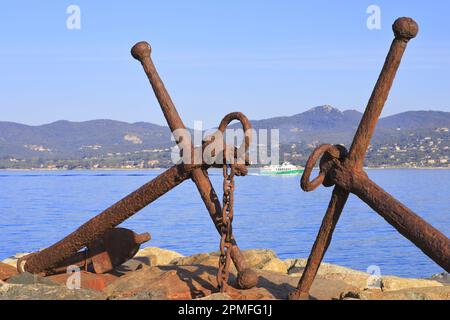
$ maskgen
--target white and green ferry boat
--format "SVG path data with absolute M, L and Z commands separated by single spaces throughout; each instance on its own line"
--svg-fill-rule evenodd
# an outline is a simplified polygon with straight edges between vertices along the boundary
M 266 166 L 260 169 L 260 174 L 265 175 L 297 175 L 301 174 L 304 170 L 304 168 L 295 166 L 289 163 L 290 162 L 285 162 L 280 165 L 276 165 Z

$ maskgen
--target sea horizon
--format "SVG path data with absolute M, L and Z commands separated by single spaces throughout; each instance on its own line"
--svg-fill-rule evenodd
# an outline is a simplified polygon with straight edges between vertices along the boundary
M 41 249 L 59 240 L 102 211 L 163 171 L 154 169 L 134 170 L 100 170 L 0 170 L 8 174 L 0 174 L 0 182 L 5 187 L 0 199 L 0 215 L 3 219 L 0 229 L 7 246 L 0 248 L 0 260 L 21 252 L 29 252 Z M 300 175 L 282 176 L 267 176 L 256 174 L 252 168 L 248 177 L 236 177 L 234 231 L 241 249 L 273 249 L 281 259 L 294 258 L 307 258 L 325 212 L 331 189 L 322 187 L 312 192 L 303 192 L 299 187 Z M 379 266 L 383 274 L 411 277 L 425 278 L 444 271 L 359 199 L 351 196 L 339 222 L 332 243 L 323 261 L 363 271 L 373 264 Z M 138 232 L 150 232 L 153 239 L 145 246 L 154 246 L 176 251 L 184 255 L 218 251 L 218 236 L 192 182 L 188 181 L 177 187 L 120 225 Z M 392 169 L 368 170 L 369 177 L 445 234 L 450 234 L 450 225 L 448 215 L 449 199 L 445 195 L 450 186 L 450 170 L 432 170 L 420 168 Z M 218 195 L 222 193 L 222 173 L 220 169 L 212 169 L 209 175 Z M 184 216 L 184 224 L 178 221 Z

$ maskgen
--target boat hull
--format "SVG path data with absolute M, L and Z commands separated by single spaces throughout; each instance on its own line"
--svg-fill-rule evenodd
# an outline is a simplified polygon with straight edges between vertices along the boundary
M 260 174 L 263 175 L 298 175 L 302 174 L 304 170 L 302 169 L 295 169 L 297 170 L 280 171 L 276 172 L 278 171 L 262 170 L 260 170 Z

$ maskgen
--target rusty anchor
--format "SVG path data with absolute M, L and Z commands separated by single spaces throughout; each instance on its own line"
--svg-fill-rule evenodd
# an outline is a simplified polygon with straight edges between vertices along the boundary
M 222 208 L 215 191 L 209 179 L 207 169 L 212 166 L 216 167 L 223 161 L 215 161 L 207 163 L 203 162 L 199 164 L 189 164 L 181 163 L 173 166 L 152 180 L 128 195 L 85 223 L 76 230 L 58 242 L 43 250 L 32 254 L 23 258 L 18 265 L 18 270 L 34 273 L 49 272 L 63 263 L 67 259 L 79 259 L 73 256 L 80 255 L 79 251 L 93 243 L 98 239 L 102 237 L 109 231 L 169 191 L 188 179 L 192 179 L 195 184 L 215 226 L 221 235 L 224 229 L 222 221 Z M 150 57 L 151 48 L 147 42 L 140 42 L 133 46 L 131 53 L 134 58 L 140 61 L 148 78 L 172 133 L 178 129 L 184 129 L 185 127 L 169 95 L 162 82 Z M 237 285 L 242 288 L 250 288 L 256 285 L 258 278 L 256 272 L 248 267 L 244 257 L 236 243 L 235 237 L 231 237 L 232 246 L 230 252 L 231 258 L 238 272 Z M 228 124 L 234 120 L 239 120 L 242 124 L 246 134 L 243 144 L 239 149 L 248 147 L 251 138 L 250 133 L 251 125 L 243 113 L 235 112 L 227 115 L 221 122 L 218 130 L 223 132 Z M 246 164 L 235 163 L 236 175 L 243 175 L 247 173 Z M 208 145 L 212 141 L 204 141 L 203 146 Z M 230 149 L 237 151 L 235 147 L 226 146 Z M 215 158 L 221 158 L 218 153 Z M 192 145 L 192 154 L 195 151 Z M 176 140 L 179 145 L 181 140 Z
M 448 272 L 450 272 L 450 239 L 393 197 L 372 181 L 363 170 L 363 161 L 377 122 L 382 110 L 408 42 L 418 34 L 418 26 L 414 20 L 410 18 L 403 17 L 396 20 L 393 25 L 394 38 L 383 67 L 357 130 L 349 152 L 341 145 L 321 145 L 313 151 L 308 160 L 301 181 L 301 188 L 307 192 L 315 189 L 321 184 L 327 187 L 334 186 L 331 198 L 316 239 L 308 259 L 307 264 L 295 291 L 289 294 L 289 299 L 309 299 L 309 291 L 325 253 L 331 241 L 333 232 L 350 193 L 354 194 L 366 203 L 404 236 L 412 242 L 434 261 Z M 311 181 L 309 181 L 312 169 L 320 157 L 319 175 Z
M 141 63 L 156 96 L 168 124 L 172 132 L 186 128 L 179 115 L 162 81 L 159 76 L 150 56 L 151 52 L 151 46 L 146 42 L 139 42 L 133 46 L 131 52 L 132 56 Z M 194 167 L 191 172 L 191 178 L 198 190 L 203 201 L 218 232 L 221 234 L 224 227 L 222 217 L 222 208 L 216 193 L 209 179 L 207 171 L 203 168 L 199 167 Z M 233 236 L 231 239 L 232 246 L 230 250 L 231 257 L 238 272 L 238 286 L 242 288 L 250 288 L 256 285 L 258 278 L 255 272 L 249 268 Z M 227 125 L 234 120 L 239 120 L 242 124 L 245 135 L 241 148 L 244 148 L 248 152 L 251 136 L 251 126 L 247 118 L 242 113 L 236 112 L 224 117 L 219 126 L 218 131 L 224 132 Z M 241 167 L 240 173 L 244 176 L 247 172 L 245 166 Z M 194 156 L 195 153 L 194 148 L 191 144 L 191 151 Z M 177 139 L 179 145 L 183 142 Z M 223 151 L 225 155 L 226 146 Z

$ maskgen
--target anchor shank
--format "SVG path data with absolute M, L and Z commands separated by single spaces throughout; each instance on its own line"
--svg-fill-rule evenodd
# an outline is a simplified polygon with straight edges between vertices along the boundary
M 348 191 L 343 189 L 338 186 L 335 186 L 329 204 L 310 254 L 306 265 L 296 290 L 289 295 L 289 299 L 293 300 L 300 299 L 309 299 L 309 291 L 328 247 L 331 241 L 333 233 L 349 195 Z
M 146 42 L 138 42 L 131 50 L 132 57 L 140 61 L 148 78 L 170 128 L 173 134 L 176 129 L 184 129 L 185 127 L 161 79 L 158 74 L 156 69 L 151 59 L 151 46 Z M 221 227 L 219 220 L 222 210 L 221 204 L 205 170 L 197 168 L 192 171 L 191 177 L 196 186 L 216 228 L 220 234 Z M 242 275 L 247 268 L 247 264 L 235 241 L 233 241 L 232 255 L 232 259 L 240 275 Z M 193 145 L 191 145 L 191 159 L 193 160 L 198 158 Z M 182 144 L 184 142 L 176 136 L 177 143 L 184 152 Z M 249 283 L 244 287 L 253 287 L 256 283 Z
M 107 231 L 121 223 L 152 202 L 190 177 L 191 172 L 187 170 L 181 165 L 177 165 L 172 167 L 138 189 L 128 195 L 85 223 L 76 230 L 58 242 L 47 248 L 30 256 L 26 259 L 25 270 L 31 273 L 39 273 L 47 270 L 73 255 L 96 239 L 103 235 Z

